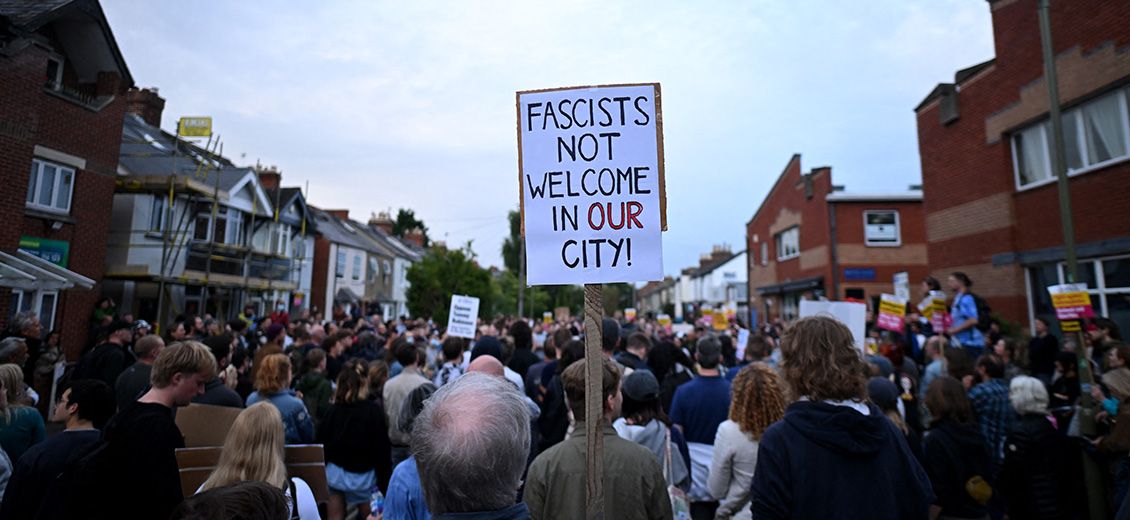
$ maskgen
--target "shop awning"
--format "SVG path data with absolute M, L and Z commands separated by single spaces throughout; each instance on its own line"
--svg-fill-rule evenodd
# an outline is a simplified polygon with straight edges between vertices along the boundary
M 62 290 L 76 288 L 91 289 L 96 284 L 93 280 L 24 251 L 17 251 L 16 255 L 0 252 L 0 287 L 33 291 L 44 290 Z
M 759 294 L 781 294 L 795 292 L 801 292 L 814 289 L 818 289 L 823 287 L 823 276 L 821 276 L 792 280 L 777 284 L 758 287 L 757 290 Z

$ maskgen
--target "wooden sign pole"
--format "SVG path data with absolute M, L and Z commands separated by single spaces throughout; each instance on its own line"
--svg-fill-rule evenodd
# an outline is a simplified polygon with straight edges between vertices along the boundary
M 603 298 L 601 284 L 584 284 L 585 364 L 586 388 L 585 392 L 586 445 L 586 519 L 591 520 L 603 520 L 604 503 L 603 480 L 603 408 L 604 402 L 602 388 L 603 359 L 602 342 Z

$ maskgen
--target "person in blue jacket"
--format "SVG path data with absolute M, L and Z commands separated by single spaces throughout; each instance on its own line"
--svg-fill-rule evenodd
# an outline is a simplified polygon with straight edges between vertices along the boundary
M 768 428 L 761 439 L 752 485 L 751 509 L 753 518 L 764 519 L 828 518 L 881 520 L 925 519 L 934 497 L 928 477 L 908 446 L 906 439 L 875 405 L 868 403 L 866 366 L 849 329 L 831 317 L 816 316 L 797 320 L 783 335 L 780 342 L 783 375 L 798 400 L 786 409 L 784 418 Z

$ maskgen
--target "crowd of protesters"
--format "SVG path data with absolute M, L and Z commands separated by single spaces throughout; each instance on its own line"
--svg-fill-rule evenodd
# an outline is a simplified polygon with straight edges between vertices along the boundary
M 601 417 L 586 417 L 585 332 L 579 319 L 541 322 L 505 317 L 481 322 L 474 339 L 449 336 L 431 320 L 333 312 L 330 319 L 279 310 L 260 318 L 250 306 L 227 324 L 205 316 L 182 316 L 157 336 L 148 323 L 117 314 L 108 298 L 100 302 L 91 319 L 98 339 L 59 375 L 58 334 L 44 334 L 33 314 L 16 315 L 0 348 L 0 518 L 215 518 L 330 518 L 426 519 L 431 518 L 584 518 L 586 505 L 586 421 L 599 421 L 603 448 L 605 518 L 1084 518 L 1098 506 L 1113 514 L 1125 502 L 1130 476 L 1130 352 L 1113 321 L 1100 318 L 1086 324 L 1086 335 L 1056 338 L 1039 319 L 1027 342 L 1003 335 L 971 292 L 973 280 L 956 272 L 946 281 L 952 296 L 942 331 L 913 311 L 901 333 L 869 328 L 865 342 L 829 316 L 765 323 L 746 336 L 737 318 L 720 327 L 701 321 L 674 328 L 651 319 L 605 318 L 601 324 Z M 182 493 L 175 452 L 185 444 L 173 414 L 190 402 L 242 409 L 226 436 L 217 466 L 193 496 Z M 285 444 L 322 444 L 330 500 L 317 505 L 309 483 L 286 473 Z M 928 277 L 921 290 L 938 291 L 942 284 Z

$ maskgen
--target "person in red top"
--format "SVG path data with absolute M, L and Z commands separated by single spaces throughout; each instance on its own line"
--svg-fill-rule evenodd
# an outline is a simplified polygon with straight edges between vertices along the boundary
M 281 324 L 285 327 L 289 327 L 290 321 L 285 302 L 282 300 L 277 300 L 274 311 L 270 314 L 271 322 Z

